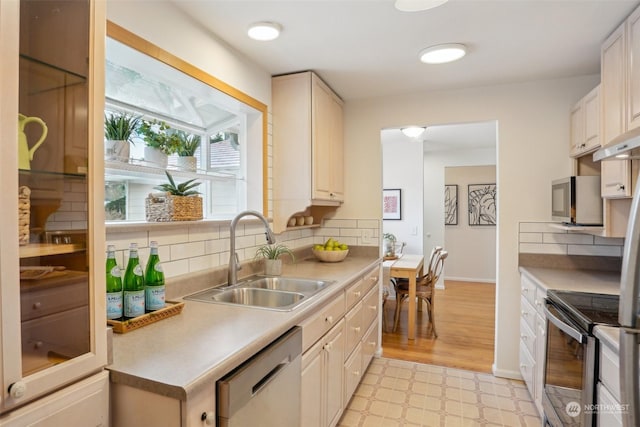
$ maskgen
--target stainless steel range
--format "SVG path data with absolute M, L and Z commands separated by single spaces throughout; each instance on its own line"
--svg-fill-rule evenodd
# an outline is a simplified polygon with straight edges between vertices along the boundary
M 545 310 L 547 321 L 547 344 L 542 402 L 545 416 L 545 425 L 556 427 L 570 427 L 574 426 L 591 427 L 595 425 L 595 413 L 584 408 L 593 408 L 596 403 L 595 382 L 598 377 L 597 367 L 598 341 L 593 334 L 593 328 L 598 324 L 618 326 L 618 312 L 619 296 L 613 295 L 567 291 L 549 290 L 547 294 Z

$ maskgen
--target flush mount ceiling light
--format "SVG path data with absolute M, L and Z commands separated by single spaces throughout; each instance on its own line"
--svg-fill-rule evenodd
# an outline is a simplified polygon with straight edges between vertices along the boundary
M 410 127 L 401 128 L 401 132 L 408 137 L 415 138 L 419 136 L 425 131 L 425 127 L 412 126 L 408 126 Z
M 270 22 L 259 22 L 251 25 L 248 30 L 248 36 L 254 40 L 265 41 L 269 41 L 278 38 L 282 28 L 279 24 Z
M 455 43 L 449 43 L 429 47 L 423 50 L 419 53 L 419 57 L 422 62 L 429 64 L 439 64 L 451 62 L 460 59 L 466 55 L 466 45 Z
M 405 12 L 415 12 L 422 11 L 434 8 L 439 6 L 447 2 L 449 0 L 395 0 L 395 9 Z

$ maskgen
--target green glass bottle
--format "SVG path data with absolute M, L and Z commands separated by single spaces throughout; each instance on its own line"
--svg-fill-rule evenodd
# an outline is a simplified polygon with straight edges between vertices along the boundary
M 107 312 L 107 319 L 120 319 L 123 314 L 123 297 L 122 274 L 115 257 L 115 245 L 108 245 L 107 249 L 106 270 L 106 290 Z
M 123 314 L 125 318 L 133 318 L 145 314 L 145 296 L 143 271 L 139 260 L 137 243 L 131 243 L 129 259 L 125 273 L 123 287 Z
M 149 312 L 164 308 L 165 306 L 165 282 L 163 269 L 158 254 L 158 245 L 156 241 L 150 241 L 150 253 L 145 272 L 145 310 Z

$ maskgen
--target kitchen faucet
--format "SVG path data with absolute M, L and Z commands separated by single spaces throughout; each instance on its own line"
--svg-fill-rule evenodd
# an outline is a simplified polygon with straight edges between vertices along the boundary
M 260 219 L 265 224 L 265 234 L 268 244 L 274 244 L 276 240 L 272 230 L 271 230 L 265 217 L 259 212 L 251 210 L 247 210 L 239 213 L 232 221 L 230 227 L 230 256 L 228 270 L 228 286 L 235 285 L 237 281 L 237 271 L 241 269 L 236 251 L 235 250 L 235 242 L 236 234 L 235 230 L 238 222 L 244 216 L 252 215 Z

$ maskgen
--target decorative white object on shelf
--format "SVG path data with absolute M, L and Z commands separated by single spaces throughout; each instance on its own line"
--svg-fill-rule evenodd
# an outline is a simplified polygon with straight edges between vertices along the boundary
M 179 169 L 186 171 L 195 172 L 197 168 L 197 158 L 194 156 L 178 156 L 176 160 L 176 164 Z
M 158 166 L 162 168 L 166 168 L 168 163 L 168 156 L 160 150 L 154 147 L 144 146 L 144 158 L 146 162 L 151 163 Z

